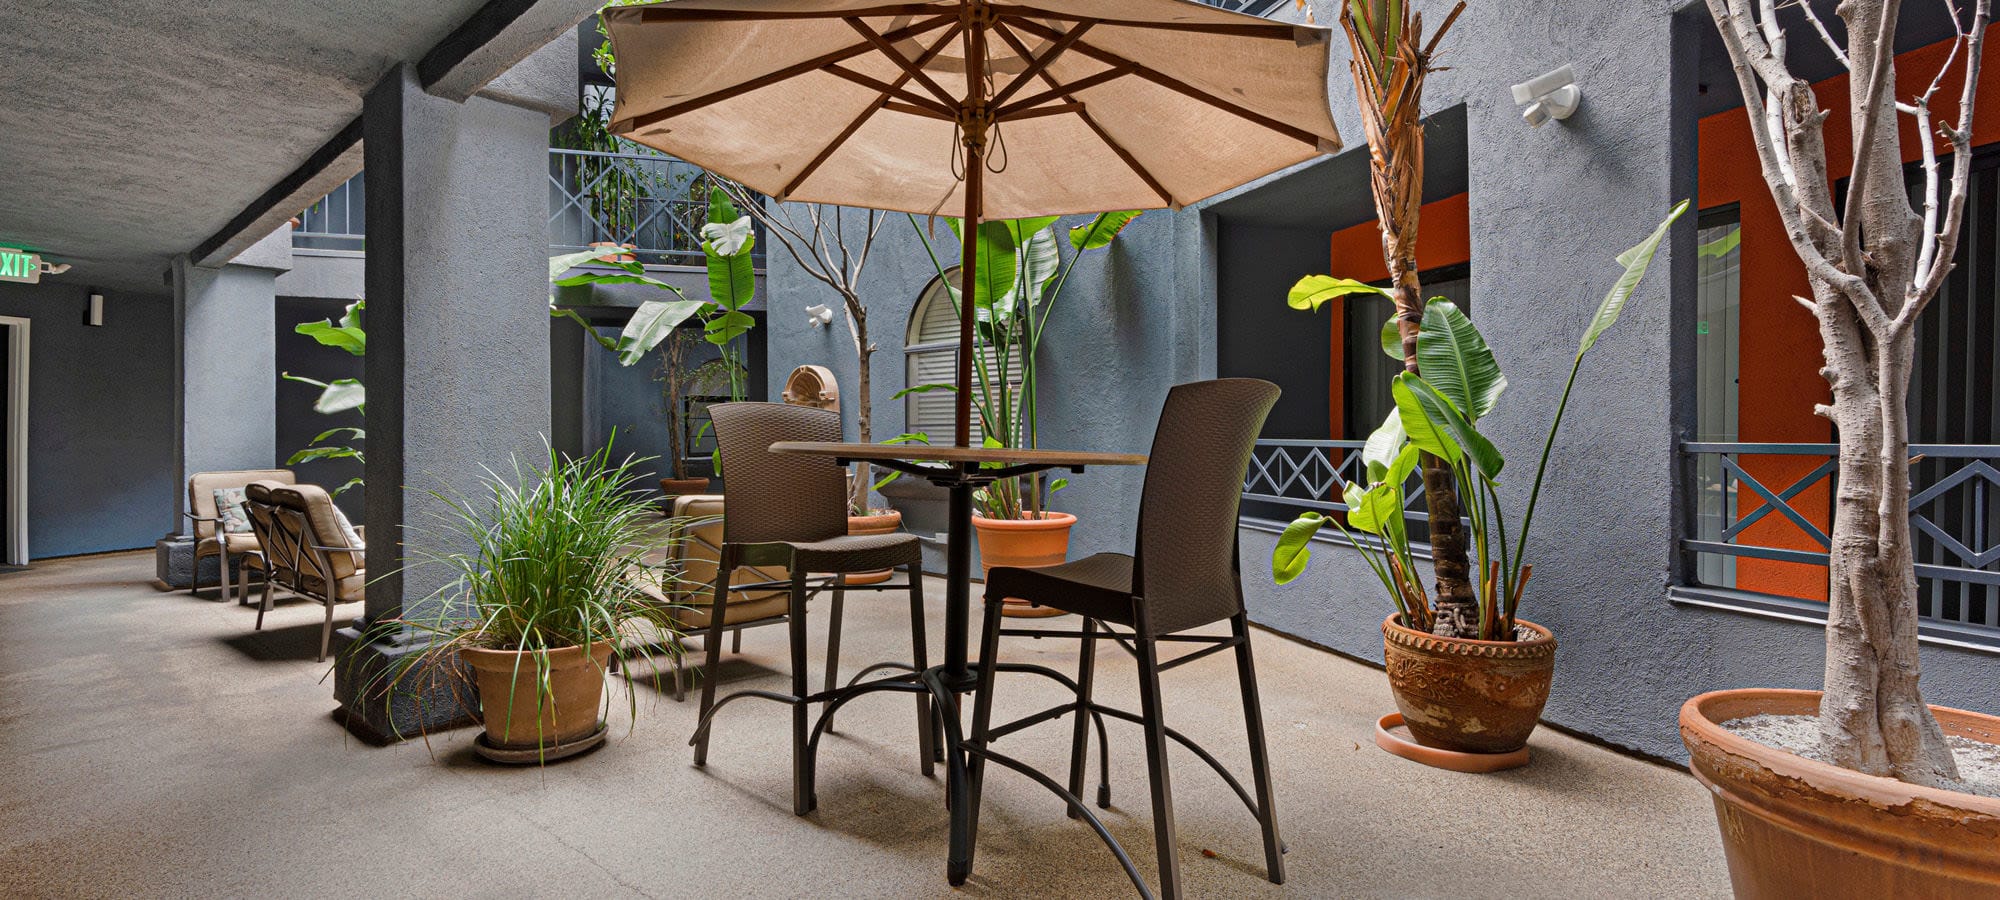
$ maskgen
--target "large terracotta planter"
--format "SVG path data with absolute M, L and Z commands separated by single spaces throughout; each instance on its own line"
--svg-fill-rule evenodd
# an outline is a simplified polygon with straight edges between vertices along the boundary
M 1690 699 L 1680 710 L 1680 732 L 1690 753 L 1694 776 L 1712 792 L 1735 895 L 1740 900 L 1771 898 L 2000 898 L 2000 800 L 1908 784 L 1807 759 L 1732 733 L 1718 723 L 1758 714 L 1816 715 L 1819 691 L 1745 689 L 1710 692 Z M 1942 707 L 1931 707 L 1946 734 L 2000 744 L 2000 718 Z
M 997 566 L 1034 567 L 1058 565 L 1066 560 L 1071 529 L 1077 520 L 1074 515 L 1060 512 L 1043 512 L 1038 519 L 990 519 L 975 515 L 972 520 L 976 531 L 983 573 Z M 1049 607 L 1037 607 L 1020 598 L 1006 598 L 1003 614 L 1017 617 L 1044 617 L 1062 615 L 1063 611 Z
M 587 738 L 598 730 L 605 671 L 611 658 L 612 644 L 604 641 L 591 648 L 588 659 L 582 646 L 549 650 L 549 702 L 542 705 L 536 662 L 522 651 L 467 648 L 460 651 L 461 658 L 474 672 L 480 695 L 487 742 L 495 747 L 510 750 L 550 748 Z
M 902 513 L 896 509 L 873 510 L 868 516 L 847 516 L 847 534 L 852 535 L 868 535 L 891 534 L 900 530 L 902 522 Z M 878 584 L 891 579 L 893 570 L 883 569 L 874 571 L 847 575 L 847 584 L 862 585 Z
M 1432 635 L 1402 626 L 1392 614 L 1384 623 L 1385 665 L 1395 702 L 1412 737 L 1423 746 L 1464 753 L 1511 753 L 1524 747 L 1548 699 L 1557 643 L 1548 630 L 1522 619 L 1516 623 L 1538 635 L 1530 641 L 1482 641 Z

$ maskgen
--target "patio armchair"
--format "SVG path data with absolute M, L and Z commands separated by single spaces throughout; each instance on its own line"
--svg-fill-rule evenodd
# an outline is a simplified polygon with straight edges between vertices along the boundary
M 1102 553 L 1058 565 L 1036 568 L 995 567 L 988 574 L 978 682 L 971 735 L 963 747 L 969 755 L 970 800 L 953 811 L 963 819 L 965 860 L 973 858 L 985 764 L 989 761 L 1028 774 L 1066 799 L 1071 818 L 1084 818 L 1112 850 L 1143 894 L 1146 886 L 1128 856 L 1080 799 L 1086 766 L 1090 711 L 1140 725 L 1145 737 L 1159 874 L 1158 897 L 1182 896 L 1167 752 L 1169 741 L 1181 743 L 1216 770 L 1249 809 L 1261 827 L 1269 881 L 1284 883 L 1283 859 L 1241 582 L 1236 522 L 1244 474 L 1259 431 L 1280 392 L 1276 385 L 1256 379 L 1222 379 L 1179 385 L 1170 391 L 1158 424 L 1140 499 L 1137 546 L 1134 554 Z M 1159 673 L 1194 659 L 1234 649 L 1255 795 L 1250 794 L 1216 759 L 1163 721 Z M 1081 639 L 1075 700 L 998 726 L 991 723 L 995 675 L 1010 668 L 1002 661 L 997 639 L 1006 635 Z M 1068 713 L 1074 720 L 1067 790 L 1027 765 L 989 749 L 994 739 Z M 1092 699 L 1095 648 L 1109 638 L 1137 658 L 1141 709 L 1137 714 L 1101 705 Z M 1003 600 L 1013 596 L 1082 616 L 1080 632 L 1002 629 Z M 1159 658 L 1162 644 L 1198 647 L 1169 661 Z M 1228 635 L 1188 633 L 1226 620 Z M 1100 790 L 1099 806 L 1109 807 L 1109 798 Z
M 288 590 L 319 602 L 326 608 L 318 661 L 324 661 L 329 651 L 335 604 L 363 601 L 367 579 L 365 545 L 360 531 L 348 527 L 326 491 L 317 485 L 295 484 L 269 488 L 275 542 L 289 558 L 282 564 Z M 272 596 L 267 589 L 259 616 L 270 608 Z
M 219 556 L 218 589 L 223 600 L 229 599 L 229 577 L 232 558 L 255 551 L 259 546 L 253 532 L 231 532 L 226 530 L 214 495 L 217 490 L 244 488 L 252 481 L 267 480 L 285 484 L 295 483 L 295 474 L 285 469 L 239 470 L 195 473 L 188 480 L 188 507 L 185 513 L 196 541 L 189 579 L 189 594 L 197 593 L 200 586 L 200 562 L 210 556 Z
M 704 644 L 707 649 L 699 724 L 692 740 L 696 766 L 705 766 L 713 717 L 723 705 L 749 696 L 786 703 L 792 710 L 793 808 L 801 817 L 815 808 L 809 706 L 827 701 L 837 683 L 836 665 L 843 599 L 847 590 L 893 590 L 904 585 L 848 586 L 843 575 L 898 568 L 907 575 L 914 663 L 886 662 L 865 667 L 855 679 L 884 669 L 918 673 L 927 667 L 922 590 L 921 553 L 917 538 L 911 534 L 847 535 L 847 470 L 825 458 L 772 453 L 769 447 L 779 441 L 839 441 L 843 431 L 839 414 L 829 410 L 769 403 L 728 403 L 709 408 L 726 478 L 726 513 Z M 790 625 L 791 691 L 744 690 L 716 699 L 722 640 L 736 597 L 744 590 L 786 588 L 785 619 Z M 809 589 L 808 578 L 812 574 L 832 575 L 827 688 L 819 695 L 811 693 L 807 663 L 807 602 L 818 589 Z M 920 767 L 927 777 L 934 767 L 933 723 L 927 694 L 916 693 Z M 745 567 L 787 569 L 790 578 L 782 582 L 738 584 L 722 576 Z
M 646 565 L 671 569 L 677 586 L 663 586 L 655 579 L 638 577 L 639 588 L 654 600 L 669 607 L 669 614 L 683 635 L 709 631 L 714 606 L 711 588 L 715 582 L 724 536 L 724 497 L 716 494 L 693 494 L 674 497 L 661 542 L 642 558 Z M 743 629 L 784 623 L 789 606 L 787 591 L 782 587 L 748 588 L 752 585 L 789 585 L 789 572 L 782 566 L 742 566 L 732 573 L 729 603 L 724 604 L 723 630 L 731 634 L 731 652 L 740 652 Z M 684 663 L 681 646 L 670 647 L 676 702 L 685 700 Z M 687 588 L 680 585 L 701 585 L 697 588 Z
M 239 568 L 238 598 L 248 598 L 249 578 L 253 570 L 261 576 L 263 583 L 263 599 L 260 604 L 255 630 L 261 630 L 265 612 L 269 609 L 274 588 L 282 586 L 288 589 L 296 580 L 297 548 L 287 541 L 285 532 L 279 528 L 276 519 L 276 505 L 270 494 L 273 488 L 283 487 L 284 483 L 273 480 L 258 480 L 245 485 L 246 509 L 258 547 L 244 556 Z

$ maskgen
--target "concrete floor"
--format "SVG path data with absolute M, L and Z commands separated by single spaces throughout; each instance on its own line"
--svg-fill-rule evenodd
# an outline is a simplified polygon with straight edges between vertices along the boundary
M 789 813 L 788 715 L 775 704 L 745 702 L 724 711 L 706 770 L 689 763 L 694 707 L 641 685 L 637 725 L 618 707 L 613 740 L 595 753 L 540 770 L 491 767 L 470 754 L 471 728 L 388 749 L 355 741 L 332 719 L 327 667 L 313 662 L 321 613 L 316 604 L 284 603 L 253 633 L 254 609 L 152 589 L 150 553 L 54 560 L 0 578 L 0 896 L 365 896 L 946 897 L 941 782 L 917 775 L 912 700 L 884 694 L 847 706 L 820 758 L 820 811 L 802 820 Z M 1371 744 L 1372 720 L 1392 707 L 1380 672 L 1261 631 L 1255 637 L 1290 875 L 1282 888 L 1264 881 L 1256 827 L 1234 796 L 1190 755 L 1173 760 L 1182 862 L 1190 896 L 1407 897 L 1723 897 L 1729 890 L 1707 795 L 1687 775 L 1542 729 L 1529 768 L 1484 777 L 1440 772 L 1389 756 Z M 963 896 L 1130 896 L 1130 887 L 1106 850 L 1035 784 L 999 770 L 989 779 L 977 869 Z M 1245 764 L 1230 661 L 1218 654 L 1166 675 L 1169 719 L 1234 767 Z M 1150 877 L 1153 857 L 1142 751 L 1135 727 L 1111 722 L 1114 807 L 1104 817 Z M 844 654 L 849 666 L 907 652 L 901 599 L 850 600 Z M 748 632 L 742 657 L 724 670 L 729 686 L 782 684 L 784 629 Z M 1065 759 L 1068 726 L 1054 723 L 1005 739 L 1000 748 L 1053 771 Z M 1136 709 L 1130 660 L 1107 644 L 1100 653 L 1099 697 Z M 1040 679 L 1003 680 L 998 713 L 1026 712 L 1058 698 Z M 1009 640 L 1005 655 L 1072 669 L 1070 642 Z M 931 628 L 940 633 L 942 591 L 932 591 Z

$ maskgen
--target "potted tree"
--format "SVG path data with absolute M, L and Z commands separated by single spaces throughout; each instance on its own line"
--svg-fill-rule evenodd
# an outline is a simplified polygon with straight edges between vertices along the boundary
M 1275 580 L 1283 585 L 1301 574 L 1310 557 L 1309 540 L 1329 522 L 1361 553 L 1396 607 L 1384 622 L 1385 666 L 1399 713 L 1384 718 L 1376 739 L 1385 749 L 1430 764 L 1467 771 L 1486 771 L 1526 762 L 1524 748 L 1549 694 L 1556 644 L 1549 630 L 1517 616 L 1532 570 L 1529 539 L 1535 508 L 1569 398 L 1587 354 L 1617 319 L 1638 286 L 1669 227 L 1688 207 L 1684 201 L 1640 244 L 1617 256 L 1623 272 L 1600 304 L 1580 340 L 1563 393 L 1554 410 L 1528 497 L 1517 524 L 1506 512 L 1498 481 L 1506 461 L 1498 448 L 1478 430 L 1478 421 L 1495 409 L 1508 383 L 1494 354 L 1472 321 L 1450 301 L 1439 297 L 1426 304 L 1416 345 L 1425 373 L 1401 372 L 1392 383 L 1395 407 L 1362 449 L 1367 482 L 1346 484 L 1344 519 L 1313 512 L 1302 514 L 1283 531 L 1271 560 Z M 1478 572 L 1470 638 L 1443 633 L 1437 622 L 1449 613 L 1443 597 L 1425 590 L 1405 522 L 1405 486 L 1426 454 L 1440 459 L 1464 494 L 1470 547 Z M 1327 299 L 1323 281 L 1306 279 L 1289 298 L 1295 307 L 1315 308 Z M 1346 281 L 1345 292 L 1386 291 Z M 1385 338 L 1385 352 L 1398 356 L 1403 345 Z M 1407 728 L 1415 745 L 1396 736 L 1397 725 Z
M 441 679 L 466 707 L 478 707 L 485 730 L 475 747 L 483 756 L 503 762 L 543 762 L 581 752 L 603 742 L 609 708 L 603 674 L 627 655 L 619 639 L 639 629 L 671 637 L 677 626 L 670 609 L 653 598 L 672 595 L 665 584 L 672 574 L 646 566 L 641 555 L 656 542 L 653 508 L 635 488 L 639 459 L 612 460 L 608 446 L 585 458 L 568 459 L 553 451 L 542 468 L 524 471 L 517 461 L 509 478 L 490 473 L 482 478 L 486 496 L 478 499 L 434 494 L 450 506 L 449 518 L 411 542 L 412 567 L 447 573 L 451 578 L 422 605 L 433 615 L 382 620 L 373 627 L 387 634 L 415 632 L 431 639 L 423 651 L 401 659 L 374 677 L 386 701 L 403 678 Z M 637 699 L 627 691 L 635 716 Z
M 989 221 L 978 224 L 979 254 L 969 280 L 977 328 L 973 405 L 984 441 L 989 447 L 1038 447 L 1038 354 L 1050 315 L 1074 267 L 1087 252 L 1107 248 L 1140 213 L 1136 210 L 1100 213 L 1067 231 L 1072 253 L 1064 261 L 1056 231 L 1058 216 Z M 1065 560 L 1075 515 L 1046 508 L 1049 497 L 1068 483 L 1060 477 L 1046 482 L 1039 474 L 998 481 L 976 492 L 973 521 L 983 567 L 1055 565 Z M 956 309 L 962 309 L 965 272 L 955 281 L 948 276 L 920 226 L 918 230 L 938 277 L 945 282 Z M 1004 611 L 1006 615 L 1029 617 L 1059 615 L 1060 611 L 1008 597 Z M 896 396 L 928 390 L 956 390 L 956 385 L 928 384 L 908 387 Z M 964 226 L 958 219 L 946 220 L 956 236 Z
M 1811 285 L 1812 299 L 1800 298 L 1819 322 L 1832 403 L 1815 406 L 1839 431 L 1838 480 L 1831 534 L 1823 691 L 1729 690 L 1698 695 L 1681 708 L 1679 725 L 1697 776 L 1712 792 L 1738 897 L 1990 897 L 2000 893 L 2000 774 L 1994 770 L 2000 718 L 1927 705 L 1919 689 L 1918 607 L 1909 510 L 1907 394 L 1913 369 L 1916 322 L 1953 267 L 1972 167 L 1971 139 L 1991 0 L 1968 3 L 1946 2 L 1956 34 L 1946 64 L 1915 98 L 1897 98 L 1895 42 L 1900 0 L 1855 0 L 1838 5 L 1847 42 L 1836 42 L 1812 5 L 1799 5 L 1812 30 L 1849 68 L 1846 114 L 1852 148 L 1844 199 L 1838 203 L 1821 127 L 1833 110 L 1822 110 L 1813 88 L 1787 68 L 1786 29 L 1770 6 L 1746 0 L 1706 0 L 1734 68 L 1763 174 Z M 1932 104 L 1953 68 L 1961 72 L 1957 111 L 1934 125 Z M 1913 205 L 1903 165 L 1919 159 L 1923 187 Z M 1940 136 L 1950 152 L 1948 180 L 1937 150 Z M 1918 144 L 1905 154 L 1905 134 Z M 1899 128 L 1904 113 L 1916 127 Z
M 856 389 L 852 394 L 858 442 L 873 442 L 872 361 L 878 349 L 869 332 L 869 311 L 863 295 L 862 277 L 887 215 L 877 210 L 851 209 L 816 203 L 765 203 L 734 182 L 722 182 L 726 191 L 787 253 L 799 270 L 838 296 L 856 364 Z M 896 478 L 896 472 L 874 481 L 870 464 L 857 461 L 850 482 L 848 532 L 857 535 L 894 533 L 902 528 L 902 512 L 893 508 L 873 506 L 873 491 Z M 847 576 L 848 584 L 873 584 L 888 580 L 893 574 L 889 569 Z

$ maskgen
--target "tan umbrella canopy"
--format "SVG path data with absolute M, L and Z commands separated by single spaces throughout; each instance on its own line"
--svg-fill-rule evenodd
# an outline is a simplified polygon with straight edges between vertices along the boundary
M 1340 147 L 1327 97 L 1330 31 L 1228 12 L 1187 0 L 959 0 L 885 4 L 875 0 L 672 0 L 604 12 L 618 64 L 613 130 L 779 199 L 963 216 L 968 221 L 1182 206 Z M 957 441 L 968 435 L 971 353 L 960 352 Z M 971 304 L 963 305 L 961 344 L 972 344 Z M 977 252 L 967 227 L 965 260 Z

